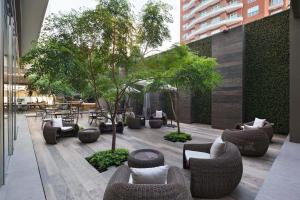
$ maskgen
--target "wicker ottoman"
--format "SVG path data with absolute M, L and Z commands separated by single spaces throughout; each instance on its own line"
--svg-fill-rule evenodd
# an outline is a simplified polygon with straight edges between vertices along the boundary
M 137 150 L 130 153 L 128 157 L 128 165 L 129 167 L 138 168 L 148 168 L 162 166 L 164 165 L 164 158 L 163 154 L 159 151 L 152 149 L 139 149 L 141 150 Z
M 163 124 L 163 120 L 159 119 L 150 119 L 149 122 L 150 127 L 153 128 L 161 128 Z
M 86 129 L 79 131 L 78 137 L 81 142 L 84 143 L 92 143 L 97 141 L 100 135 L 100 132 L 98 128 L 88 128 L 90 129 Z

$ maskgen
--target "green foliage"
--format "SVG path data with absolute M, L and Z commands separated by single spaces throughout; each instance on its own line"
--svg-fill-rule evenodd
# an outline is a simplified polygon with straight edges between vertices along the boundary
M 184 142 L 192 140 L 192 139 L 191 135 L 183 132 L 177 133 L 179 132 L 172 132 L 164 136 L 165 140 L 167 140 L 173 142 Z
M 85 159 L 100 172 L 106 171 L 109 167 L 114 166 L 119 166 L 125 162 L 126 160 L 127 162 L 128 154 L 128 150 L 126 149 L 117 149 L 113 152 L 112 150 L 102 151 L 97 152 L 91 156 Z
M 43 79 L 40 85 L 38 80 L 32 81 L 32 88 L 42 88 L 41 91 L 48 87 L 44 87 L 45 83 L 49 85 L 51 89 L 57 87 L 62 88 L 50 92 L 55 94 L 60 93 L 62 89 L 69 91 L 71 90 L 85 97 L 91 97 L 97 101 L 99 107 L 106 107 L 109 113 L 106 117 L 113 122 L 113 128 L 115 126 L 114 122 L 121 102 L 128 93 L 128 88 L 133 87 L 136 82 L 142 79 L 146 79 L 152 76 L 143 64 L 145 53 L 150 49 L 156 48 L 162 44 L 164 40 L 169 39 L 169 31 L 166 24 L 171 21 L 169 10 L 169 6 L 159 1 L 148 1 L 140 15 L 141 21 L 137 21 L 132 10 L 128 0 L 100 0 L 95 10 L 74 11 L 64 14 L 52 15 L 47 19 L 43 30 L 42 37 L 28 54 L 23 57 L 23 63 L 28 64 L 33 64 L 28 76 L 36 75 L 36 79 Z M 115 150 L 116 140 L 115 127 L 113 134 L 112 150 Z M 100 97 L 106 102 L 106 105 L 100 105 Z
M 185 92 L 190 91 L 194 92 L 199 91 L 203 92 L 212 90 L 214 88 L 219 84 L 221 78 L 220 74 L 216 70 L 217 61 L 214 58 L 199 56 L 194 53 L 185 45 L 180 45 L 182 46 L 177 46 L 171 50 L 162 54 L 158 56 L 154 56 L 147 61 L 151 68 L 157 70 L 152 72 L 154 75 L 153 83 L 149 85 L 149 90 L 157 90 L 169 92 L 171 97 L 171 105 L 174 117 L 177 122 L 178 132 L 179 134 L 180 130 L 180 126 L 178 116 L 181 106 L 176 107 L 175 102 L 179 102 L 179 88 L 181 92 Z
M 173 23 L 172 17 L 169 11 L 171 9 L 170 5 L 166 4 L 161 1 L 155 1 L 149 0 L 142 10 L 142 14 L 140 18 L 139 27 L 139 36 L 138 36 L 140 41 L 143 45 L 142 54 L 144 55 L 148 54 L 152 50 L 161 46 L 166 39 L 170 39 L 170 33 L 168 27 L 168 23 Z
M 289 11 L 287 11 L 246 25 L 245 28 L 246 43 L 245 62 L 245 96 L 244 100 L 245 110 L 245 121 L 252 121 L 256 117 L 265 118 L 269 121 L 275 124 L 274 128 L 276 133 L 289 134 L 289 33 Z
M 207 90 L 205 91 L 196 91 L 193 93 L 192 100 L 192 122 L 199 123 L 207 124 L 211 124 L 211 90 Z M 212 51 L 211 47 L 212 49 L 211 37 L 210 37 L 190 43 L 188 45 L 194 53 L 200 56 L 202 56 L 211 57 Z

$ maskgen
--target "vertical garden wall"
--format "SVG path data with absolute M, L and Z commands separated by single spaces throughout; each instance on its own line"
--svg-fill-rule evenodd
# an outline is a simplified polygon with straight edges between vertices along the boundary
M 248 24 L 244 26 L 244 32 L 243 73 L 243 101 L 244 117 L 243 122 L 252 121 L 256 117 L 265 118 L 270 122 L 274 123 L 275 133 L 287 134 L 289 131 L 289 10 Z M 197 123 L 211 124 L 212 101 L 211 90 L 203 93 L 199 93 L 192 94 L 191 103 L 191 121 Z M 212 57 L 212 38 L 220 35 L 216 35 L 211 37 L 196 41 L 188 44 L 191 49 L 200 56 Z M 170 116 L 172 116 L 169 101 L 166 95 L 162 95 L 161 100 L 164 106 L 163 107 Z M 227 33 L 218 33 L 222 35 Z
M 211 124 L 211 91 L 206 91 L 204 92 L 199 92 L 192 94 L 192 122 L 198 123 Z M 212 50 L 211 47 L 211 37 L 207 38 L 190 43 L 188 45 L 191 49 L 194 52 L 200 56 L 204 56 L 211 57 Z
M 265 118 L 274 123 L 276 133 L 281 133 L 285 134 L 289 132 L 289 11 L 286 11 L 246 25 L 245 28 L 245 47 L 244 66 L 245 64 L 244 96 L 245 121 L 249 121 L 257 117 Z

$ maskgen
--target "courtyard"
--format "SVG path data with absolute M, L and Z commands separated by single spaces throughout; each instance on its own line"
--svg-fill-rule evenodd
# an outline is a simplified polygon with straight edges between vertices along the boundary
M 83 144 L 76 137 L 64 138 L 60 139 L 56 145 L 47 145 L 43 137 L 41 127 L 42 121 L 40 117 L 36 117 L 30 113 L 27 117 L 21 117 L 28 125 L 33 144 L 43 188 L 47 199 L 54 199 L 58 200 L 71 199 L 81 199 L 83 200 L 102 199 L 107 183 L 117 168 L 111 166 L 107 171 L 100 173 L 84 159 L 99 150 L 105 150 L 110 148 L 111 144 L 111 134 L 105 134 L 101 135 L 97 142 L 89 144 Z M 160 150 L 164 155 L 166 164 L 172 166 L 176 166 L 183 170 L 187 183 L 189 180 L 189 171 L 182 169 L 182 153 L 183 144 L 170 142 L 163 139 L 164 135 L 174 129 L 166 126 L 159 129 L 151 129 L 146 123 L 146 127 L 138 130 L 124 128 L 124 134 L 117 134 L 117 143 L 119 148 L 126 148 L 132 151 L 137 149 L 148 148 Z M 262 157 L 243 157 L 243 161 L 244 171 L 242 179 L 236 190 L 229 196 L 221 199 L 254 199 L 256 195 L 263 183 L 273 163 L 280 151 L 280 148 L 287 137 L 280 135 L 275 135 L 266 154 Z M 209 125 L 195 124 L 182 124 L 182 129 L 192 135 L 193 139 L 190 143 L 206 143 L 213 142 L 216 138 L 222 134 L 222 130 L 216 129 L 212 129 Z M 90 127 L 87 114 L 84 114 L 82 118 L 79 118 L 79 124 L 85 127 Z M 97 126 L 92 123 L 92 127 Z

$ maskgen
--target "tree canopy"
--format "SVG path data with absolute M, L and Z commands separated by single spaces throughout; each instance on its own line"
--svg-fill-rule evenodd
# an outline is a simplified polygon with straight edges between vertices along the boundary
M 52 14 L 46 21 L 41 36 L 29 53 L 22 58 L 23 64 L 31 64 L 32 67 L 27 75 L 31 86 L 30 87 L 42 92 L 46 88 L 52 88 L 50 94 L 58 94 L 62 91 L 54 89 L 58 85 L 64 93 L 74 92 L 79 93 L 85 97 L 92 97 L 97 100 L 98 106 L 102 106 L 99 101 L 100 97 L 105 100 L 107 109 L 109 114 L 106 117 L 112 121 L 113 127 L 113 133 L 112 148 L 114 151 L 116 140 L 115 119 L 119 109 L 120 102 L 130 87 L 139 80 L 151 77 L 150 71 L 145 70 L 144 59 L 146 55 L 154 49 L 162 45 L 165 40 L 170 38 L 169 30 L 167 26 L 172 20 L 169 12 L 172 7 L 160 1 L 148 1 L 143 8 L 139 16 L 135 16 L 132 11 L 131 6 L 127 0 L 99 0 L 98 6 L 94 9 L 88 10 L 72 11 L 69 13 Z

